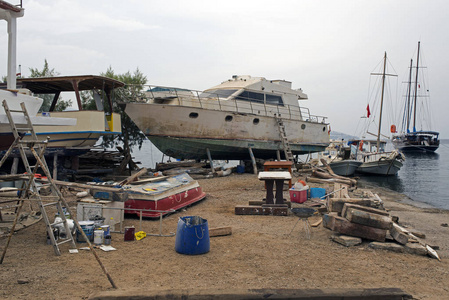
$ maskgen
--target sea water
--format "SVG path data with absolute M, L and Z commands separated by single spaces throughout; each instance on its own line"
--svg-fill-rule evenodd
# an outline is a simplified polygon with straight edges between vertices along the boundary
M 390 189 L 404 194 L 419 204 L 449 210 L 449 140 L 441 140 L 439 149 L 434 153 L 406 153 L 404 162 L 402 167 L 396 176 L 364 176 L 359 179 L 362 184 L 370 184 Z
M 416 202 L 428 206 L 449 210 L 449 140 L 441 140 L 440 148 L 434 153 L 428 153 L 406 154 L 406 159 L 403 166 L 396 176 L 363 176 L 359 179 L 361 184 L 368 184 L 387 188 L 404 194 Z M 140 162 L 142 167 L 155 168 L 156 163 L 169 160 L 175 161 L 175 159 L 165 156 L 147 139 L 143 144 L 141 149 L 135 148 L 132 153 L 135 161 Z

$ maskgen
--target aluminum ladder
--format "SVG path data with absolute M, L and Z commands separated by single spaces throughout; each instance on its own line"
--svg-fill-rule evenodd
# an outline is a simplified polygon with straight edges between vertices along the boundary
M 69 227 L 63 208 L 68 206 L 62 194 L 55 184 L 51 177 L 44 155 L 47 146 L 48 140 L 42 141 L 38 139 L 33 127 L 32 123 L 24 103 L 20 103 L 21 110 L 10 110 L 5 99 L 2 103 L 14 137 L 14 141 L 0 162 L 0 168 L 8 156 L 12 153 L 13 149 L 18 149 L 28 177 L 24 182 L 20 190 L 19 203 L 14 222 L 6 245 L 3 252 L 0 263 L 2 262 L 11 237 L 13 233 L 22 207 L 25 200 L 29 200 L 37 202 L 46 225 L 47 233 L 53 247 L 56 255 L 61 255 L 59 245 L 70 242 L 73 248 L 76 248 L 75 241 Z M 40 167 L 43 170 L 48 179 L 50 190 L 51 192 L 49 196 L 44 196 L 40 194 L 35 181 L 35 174 Z M 51 223 L 48 216 L 47 207 L 55 206 L 62 221 Z M 63 224 L 66 234 L 66 238 L 56 240 L 53 230 L 55 225 Z M 16 125 L 13 118 L 12 113 L 25 118 L 24 125 L 20 124 L 20 126 Z M 36 164 L 30 167 L 26 151 L 30 151 L 36 160 Z M 24 133 L 29 135 L 31 139 L 23 141 Z
M 289 142 L 286 135 L 285 126 L 281 117 L 276 117 L 276 119 L 278 126 L 281 139 L 286 160 L 292 162 L 292 171 L 297 171 L 295 164 L 294 159 Z

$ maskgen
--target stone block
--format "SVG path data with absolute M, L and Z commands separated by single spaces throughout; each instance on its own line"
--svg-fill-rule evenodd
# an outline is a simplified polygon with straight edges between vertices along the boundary
M 323 217 L 323 224 L 325 227 L 342 234 L 352 236 L 363 238 L 376 241 L 384 242 L 386 237 L 387 230 L 363 225 L 350 222 L 346 219 L 342 217 L 337 216 L 334 214 L 324 214 Z
M 376 249 L 385 250 L 401 253 L 405 252 L 404 251 L 404 246 L 400 245 L 396 243 L 389 243 L 375 242 L 371 242 L 368 246 L 373 249 Z
M 403 231 L 401 227 L 394 223 L 393 224 L 391 229 L 390 227 L 390 233 L 394 240 L 403 245 L 407 244 L 409 240 L 409 235 L 405 232 Z
M 333 241 L 338 243 L 347 247 L 355 246 L 360 244 L 362 243 L 362 239 L 358 237 L 354 237 L 343 235 L 333 235 L 331 238 Z
M 383 229 L 391 229 L 393 221 L 392 223 L 391 217 L 361 210 L 354 208 L 349 208 L 345 210 L 345 218 L 351 222 L 367 226 Z
M 405 252 L 412 254 L 426 256 L 428 251 L 427 251 L 426 247 L 418 243 L 408 243 L 404 246 Z

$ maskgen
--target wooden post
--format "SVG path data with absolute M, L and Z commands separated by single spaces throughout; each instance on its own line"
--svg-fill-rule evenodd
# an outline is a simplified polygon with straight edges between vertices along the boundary
M 14 157 L 13 159 L 13 163 L 11 167 L 11 175 L 17 174 L 18 166 L 19 162 L 19 158 L 18 157 Z
M 52 178 L 55 180 L 57 180 L 57 172 L 58 162 L 57 164 L 58 160 L 58 155 L 59 154 L 55 153 L 53 159 L 53 173 Z
M 212 174 L 216 173 L 215 172 L 214 166 L 213 163 L 211 156 L 211 154 L 209 148 L 206 148 L 207 155 L 210 163 L 211 171 L 212 169 Z
M 255 158 L 253 153 L 251 147 L 247 148 L 249 149 L 249 153 L 252 161 L 253 167 L 253 173 L 256 174 L 258 173 L 257 168 L 257 166 Z
M 279 162 L 281 159 L 280 152 L 279 148 L 277 151 L 276 149 L 277 159 Z

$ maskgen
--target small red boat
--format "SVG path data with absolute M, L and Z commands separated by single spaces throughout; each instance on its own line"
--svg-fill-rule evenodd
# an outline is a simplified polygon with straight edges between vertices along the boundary
M 124 189 L 128 195 L 128 199 L 125 203 L 125 213 L 130 214 L 142 215 L 143 217 L 158 218 L 161 214 L 165 215 L 197 202 L 205 198 L 206 195 L 196 180 L 193 180 L 188 174 L 184 173 L 179 175 L 168 177 L 164 176 L 150 179 L 125 186 Z M 152 210 L 150 211 L 131 210 L 135 209 Z

